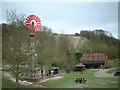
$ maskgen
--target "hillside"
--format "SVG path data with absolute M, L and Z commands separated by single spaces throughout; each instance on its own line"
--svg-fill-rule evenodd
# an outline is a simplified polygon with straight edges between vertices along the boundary
M 67 37 L 70 41 L 72 45 L 72 46 L 76 52 L 79 51 L 83 53 L 102 53 L 107 55 L 109 59 L 116 59 L 120 58 L 118 54 L 118 46 L 120 42 L 120 40 L 117 39 L 113 37 L 113 35 L 109 32 L 103 30 L 99 30 L 89 31 L 85 30 L 87 31 L 81 31 L 80 35 L 79 33 L 74 34 L 76 35 L 70 34 L 56 34 L 55 37 L 58 38 L 61 36 L 63 36 Z
M 81 32 L 79 35 L 78 33 L 74 35 L 82 37 L 87 38 L 88 42 L 84 43 L 82 47 L 81 46 L 81 51 L 84 53 L 95 53 L 95 52 L 99 53 L 103 53 L 107 55 L 109 59 L 115 59 L 120 58 L 118 54 L 118 45 L 120 44 L 120 40 L 117 39 L 112 36 L 112 34 L 102 30 L 96 30 L 92 31 L 81 31 Z
M 57 42 L 59 39 L 59 38 L 64 37 L 68 38 L 68 41 L 69 39 L 71 46 L 72 44 L 72 49 L 73 47 L 75 52 L 79 51 L 82 45 L 83 44 L 87 42 L 88 42 L 87 38 L 81 36 L 77 36 L 73 34 L 55 34 L 54 36 L 56 39 Z M 70 45 L 69 47 L 71 47 Z
M 35 36 L 34 41 L 35 39 L 35 44 L 34 49 L 37 54 L 36 61 L 36 63 L 38 63 L 41 65 L 57 66 L 62 68 L 69 67 L 73 68 L 77 61 L 76 60 L 76 55 L 75 57 L 76 52 L 87 53 L 102 53 L 107 55 L 109 59 L 115 61 L 119 59 L 120 57 L 120 55 L 118 55 L 118 43 L 120 43 L 120 41 L 114 38 L 111 34 L 107 34 L 106 32 L 102 30 L 92 31 L 83 31 L 79 34 L 57 34 L 53 33 L 50 29 L 44 26 L 43 27 L 42 31 L 35 32 L 36 35 Z M 29 36 L 31 32 L 24 27 L 20 28 L 13 25 L 2 24 L 2 28 L 3 26 L 2 31 L 2 56 L 3 62 L 7 62 L 3 60 L 6 60 L 12 63 L 10 59 L 14 59 L 16 63 L 16 59 L 15 57 L 18 55 L 18 51 L 20 53 L 18 58 L 17 59 L 20 59 L 21 64 L 27 62 L 25 63 L 29 63 L 30 53 L 31 40 L 30 36 Z

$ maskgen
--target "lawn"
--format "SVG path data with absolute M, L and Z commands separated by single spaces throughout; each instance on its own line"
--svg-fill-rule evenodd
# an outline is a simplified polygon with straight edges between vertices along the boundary
M 112 69 L 106 72 L 108 73 L 112 73 L 118 71 L 120 71 L 120 69 Z
M 99 76 L 99 78 L 94 76 L 94 72 L 96 72 L 96 70 L 86 70 L 84 74 L 82 74 L 79 72 L 72 72 L 68 74 L 65 75 L 64 78 L 56 80 L 52 80 L 42 83 L 43 86 L 45 86 L 45 88 L 118 88 L 118 77 L 103 78 L 103 77 L 100 78 Z M 83 77 L 88 80 L 87 81 L 85 84 L 77 84 L 73 81 L 78 77 Z
M 79 72 L 72 72 L 68 74 L 65 75 L 64 78 L 60 79 L 52 80 L 50 80 L 41 84 L 42 86 L 43 84 L 44 88 L 118 88 L 118 77 L 104 78 L 102 77 L 101 79 L 100 77 L 98 78 L 94 76 L 94 72 L 96 72 L 96 70 L 86 70 L 84 74 L 82 74 Z M 5 77 L 3 75 L 2 82 L 3 80 L 2 88 L 16 88 L 17 86 L 15 83 L 9 80 Z M 88 80 L 87 81 L 85 84 L 77 84 L 73 81 L 78 77 L 83 77 Z M 38 88 L 36 87 L 30 86 L 20 85 L 20 88 Z
M 17 88 L 17 84 L 14 82 L 6 78 L 6 77 L 2 75 L 2 88 Z M 29 86 L 23 85 L 19 85 L 19 88 L 37 88 L 39 87 Z M 0 72 L 1 72 L 1 71 L 0 70 Z

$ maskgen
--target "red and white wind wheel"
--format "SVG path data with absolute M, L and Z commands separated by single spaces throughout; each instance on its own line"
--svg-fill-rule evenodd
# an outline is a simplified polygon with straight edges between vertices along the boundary
M 26 19 L 26 21 L 25 22 L 28 29 L 35 32 L 39 30 L 41 27 L 41 21 L 39 17 L 35 15 L 29 15 Z

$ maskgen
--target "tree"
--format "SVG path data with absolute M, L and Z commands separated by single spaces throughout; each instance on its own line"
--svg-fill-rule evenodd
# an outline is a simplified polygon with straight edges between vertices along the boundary
M 75 62 L 74 59 L 75 61 L 74 52 L 74 48 L 71 46 L 73 46 L 70 41 L 69 37 L 65 35 L 57 35 L 56 38 L 56 44 L 55 57 L 58 58 L 56 59 L 60 61 L 60 64 L 61 68 L 65 68 L 63 69 L 68 68 L 69 68 L 74 66 Z
M 37 42 L 36 49 L 38 54 L 37 57 L 39 65 L 43 70 L 43 67 L 47 66 L 48 68 L 46 69 L 50 69 L 52 65 L 52 62 L 54 58 L 54 53 L 55 47 L 54 49 L 55 45 L 55 40 L 53 35 L 51 29 L 48 28 L 44 26 L 42 27 L 42 31 L 41 31 L 36 34 L 36 38 L 38 43 Z
M 29 47 L 28 47 L 30 43 L 28 42 L 30 41 L 28 36 L 27 36 L 29 32 L 24 25 L 25 15 L 17 15 L 15 11 L 12 11 L 8 12 L 7 10 L 7 18 L 8 24 L 3 24 L 2 33 L 2 47 L 3 45 L 2 50 L 3 55 L 2 58 L 3 62 L 3 66 L 8 65 L 12 67 L 9 70 L 13 72 L 16 77 L 16 83 L 19 83 L 19 74 L 23 69 L 23 67 L 21 67 L 22 64 L 26 62 L 27 62 L 28 53 Z
M 80 60 L 83 55 L 81 52 L 77 52 L 76 54 L 75 52 L 77 62 L 80 62 Z

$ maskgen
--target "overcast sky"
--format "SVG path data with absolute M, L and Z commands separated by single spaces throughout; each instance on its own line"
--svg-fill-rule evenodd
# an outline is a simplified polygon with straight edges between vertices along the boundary
M 18 14 L 24 14 L 28 15 L 33 14 L 37 15 L 41 20 L 42 21 L 42 25 L 44 25 L 52 29 L 53 32 L 57 33 L 72 34 L 76 33 L 80 33 L 81 30 L 89 30 L 102 29 L 108 31 L 112 33 L 114 37 L 118 37 L 118 3 L 116 2 L 48 2 L 50 3 L 46 2 L 3 2 L 2 5 L 2 22 L 6 22 L 6 20 L 5 16 L 6 10 L 16 10 Z

